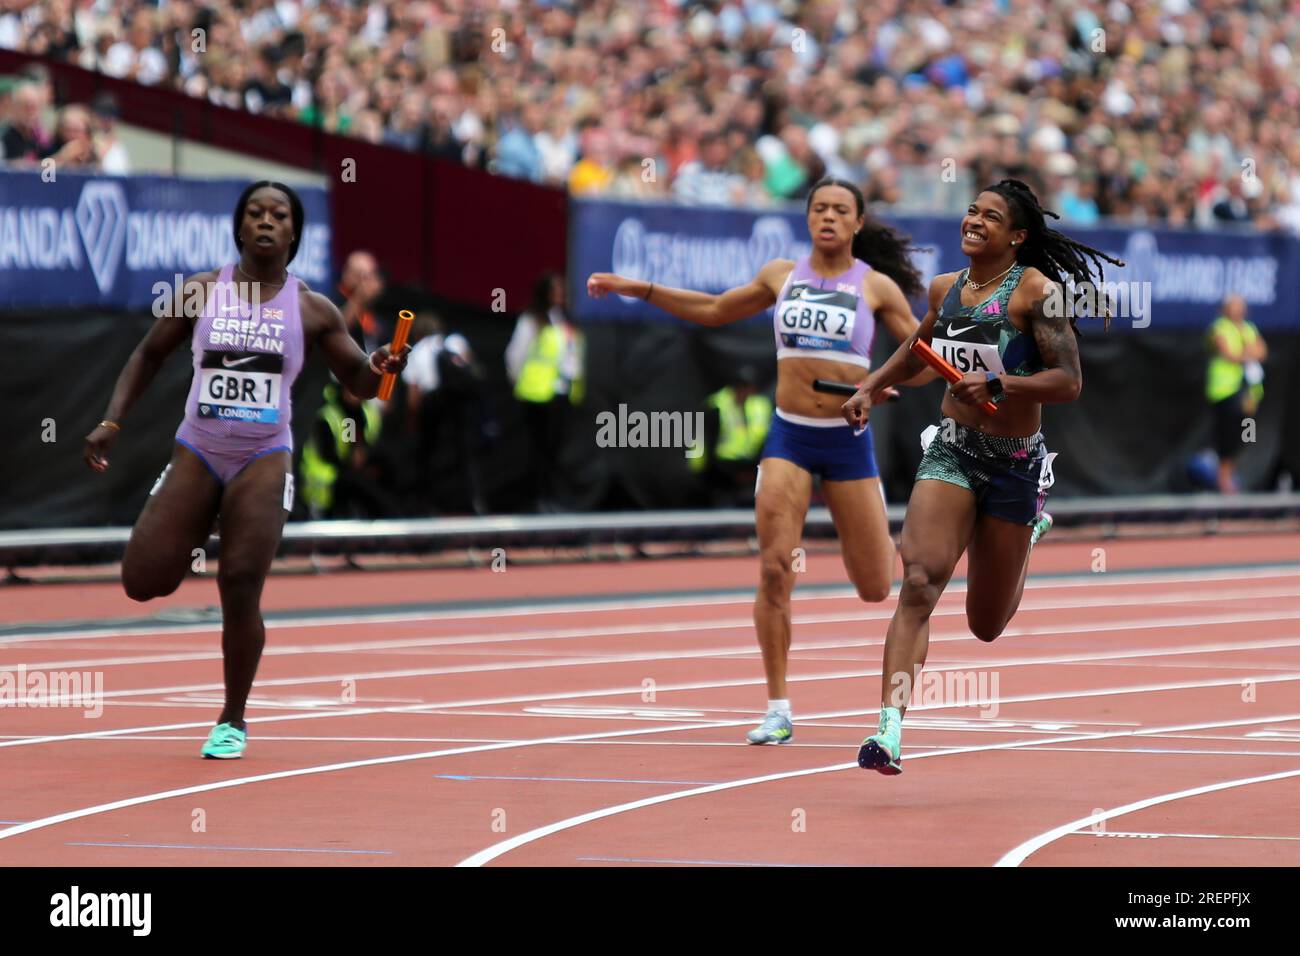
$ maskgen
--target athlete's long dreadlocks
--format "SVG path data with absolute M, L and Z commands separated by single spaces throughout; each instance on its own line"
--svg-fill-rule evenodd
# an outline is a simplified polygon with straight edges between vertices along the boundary
M 1091 273 L 1095 267 L 1098 288 L 1105 281 L 1102 260 L 1123 268 L 1125 263 L 1098 250 L 1078 242 L 1046 225 L 1045 217 L 1060 218 L 1055 212 L 1044 209 L 1028 185 L 1017 179 L 1004 179 L 982 191 L 997 193 L 1007 201 L 1011 214 L 1013 228 L 1027 230 L 1026 239 L 1017 250 L 1016 261 L 1022 265 L 1035 268 L 1056 283 L 1064 283 L 1066 275 L 1078 284 L 1092 283 Z M 1110 319 L 1109 303 L 1103 295 L 1097 299 L 1103 303 L 1104 328 L 1108 328 Z M 1071 309 L 1070 324 L 1077 335 L 1078 329 Z

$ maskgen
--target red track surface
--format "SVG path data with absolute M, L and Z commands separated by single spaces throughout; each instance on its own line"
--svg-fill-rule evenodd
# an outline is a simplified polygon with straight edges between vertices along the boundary
M 215 626 L 0 639 L 0 673 L 29 669 L 103 674 L 103 716 L 89 720 L 74 706 L 0 708 L 0 864 L 23 865 L 443 865 L 466 861 L 519 865 L 710 864 L 992 865 L 1005 857 L 1029 865 L 1298 865 L 1300 853 L 1300 541 L 1294 535 L 1131 542 L 1042 543 L 1019 616 L 996 644 L 979 643 L 964 628 L 964 587 L 951 586 L 933 620 L 927 698 L 905 719 L 903 776 L 888 778 L 851 767 L 865 727 L 874 726 L 883 636 L 894 602 L 865 606 L 845 587 L 831 594 L 796 589 L 792 686 L 797 736 L 790 746 L 755 748 L 742 742 L 766 702 L 747 596 L 665 593 L 752 587 L 754 560 L 706 559 L 490 570 L 277 576 L 267 585 L 266 609 L 299 610 L 478 600 L 483 609 L 273 625 L 250 711 L 250 751 L 239 762 L 200 761 L 197 750 L 221 704 L 219 632 Z M 215 583 L 204 578 L 147 607 L 133 604 L 113 585 L 44 585 L 0 590 L 0 616 L 5 622 L 140 618 L 162 608 L 216 605 Z M 845 583 L 837 556 L 816 554 L 800 583 Z M 491 609 L 504 600 L 539 599 L 530 607 Z M 1289 567 L 1252 570 L 1233 565 L 1293 561 Z M 970 699 L 977 686 L 998 700 Z M 962 681 L 934 684 L 947 671 Z

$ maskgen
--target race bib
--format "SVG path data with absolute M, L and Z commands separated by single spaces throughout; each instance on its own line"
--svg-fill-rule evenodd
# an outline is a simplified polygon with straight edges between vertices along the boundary
M 1058 456 L 1055 452 L 1047 454 L 1041 466 L 1038 483 L 1038 488 L 1040 493 L 1045 492 L 1054 485 L 1053 461 Z
M 850 351 L 857 311 L 858 297 L 850 292 L 834 290 L 820 290 L 806 286 L 795 286 L 790 291 L 787 299 L 781 304 L 775 317 L 783 348 L 840 351 Z
M 933 349 L 963 374 L 970 372 L 1004 374 L 1005 370 L 996 344 L 957 341 L 953 340 L 935 338 L 931 341 Z
M 200 370 L 200 388 L 198 398 L 198 417 L 272 424 L 278 423 L 283 363 L 283 356 L 260 353 L 207 351 L 204 355 Z

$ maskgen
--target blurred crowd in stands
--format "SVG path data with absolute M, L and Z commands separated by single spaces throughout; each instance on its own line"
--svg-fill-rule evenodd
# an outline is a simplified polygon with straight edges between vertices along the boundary
M 0 77 L 0 159 L 14 168 L 38 168 L 43 160 L 52 159 L 58 167 L 90 172 L 124 174 L 130 172 L 130 162 L 126 147 L 115 134 L 115 122 L 119 114 L 118 104 L 111 94 L 100 94 L 90 105 L 67 104 L 57 109 L 52 127 L 47 130 L 43 117 L 53 104 L 53 92 L 47 71 L 38 65 L 17 76 Z
M 42 54 L 145 84 L 164 84 L 230 107 L 255 111 L 588 194 L 758 205 L 796 200 L 825 172 L 860 182 L 874 205 L 908 211 L 959 212 L 975 186 L 1011 173 L 1032 182 L 1067 221 L 1086 223 L 1102 218 L 1197 227 L 1235 222 L 1300 231 L 1300 14 L 1290 0 L 712 0 L 44 0 L 0 0 L 0 46 Z M 65 107 L 50 133 L 33 124 L 33 94 L 23 86 L 0 93 L 6 160 L 38 158 L 52 149 L 93 165 L 85 130 L 112 120 L 111 111 Z

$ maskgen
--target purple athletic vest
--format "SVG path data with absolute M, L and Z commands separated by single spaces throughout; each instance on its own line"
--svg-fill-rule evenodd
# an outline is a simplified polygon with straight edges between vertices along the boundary
M 291 274 L 282 289 L 270 300 L 257 303 L 256 312 L 240 293 L 252 297 L 252 282 L 232 282 L 233 265 L 225 265 L 208 294 L 202 316 L 196 319 L 192 337 L 193 377 L 178 437 L 208 451 L 243 450 L 271 443 L 291 446 L 291 388 L 301 369 L 304 356 L 304 339 L 299 310 L 300 281 Z
M 838 276 L 825 278 L 815 274 L 806 256 L 797 262 L 786 281 L 774 311 L 774 328 L 778 359 L 790 357 L 821 358 L 869 367 L 871 346 L 875 329 L 874 317 L 862 294 L 863 279 L 870 266 L 856 259 L 850 269 Z

